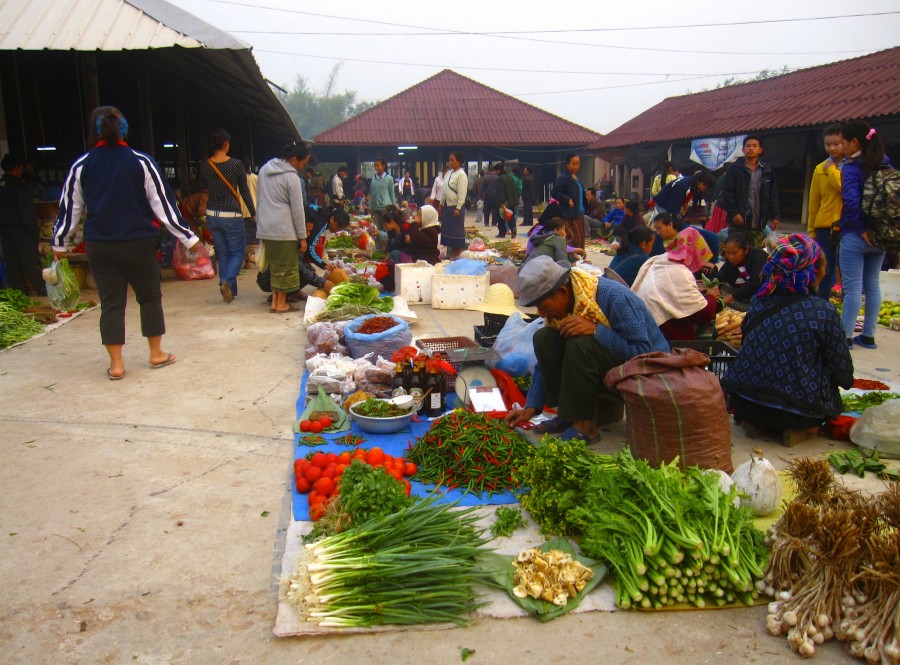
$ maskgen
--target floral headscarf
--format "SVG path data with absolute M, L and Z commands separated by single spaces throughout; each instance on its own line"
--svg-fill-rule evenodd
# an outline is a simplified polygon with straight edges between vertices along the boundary
M 689 268 L 691 273 L 696 273 L 708 262 L 713 258 L 713 254 L 702 235 L 694 227 L 687 227 L 665 245 L 670 261 L 682 264 Z
M 793 234 L 778 241 L 762 270 L 762 275 L 765 280 L 756 295 L 763 298 L 776 291 L 786 293 L 809 294 L 815 282 L 815 264 L 821 253 L 819 245 L 802 234 Z

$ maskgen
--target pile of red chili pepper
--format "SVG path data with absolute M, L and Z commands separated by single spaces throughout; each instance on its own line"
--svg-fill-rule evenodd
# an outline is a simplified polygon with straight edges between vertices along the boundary
M 360 334 L 374 334 L 383 332 L 398 325 L 396 320 L 387 316 L 375 316 L 365 320 L 356 332 Z
M 868 390 L 876 390 L 883 391 L 890 390 L 890 386 L 880 381 L 863 379 L 854 379 L 852 387 L 857 389 Z
M 484 415 L 460 410 L 456 410 L 435 421 L 427 433 L 412 444 L 405 458 L 418 466 L 417 480 L 426 483 L 432 483 L 452 489 L 459 488 L 469 493 L 480 494 L 486 492 L 490 495 L 513 490 L 518 486 L 514 480 L 515 470 L 534 454 L 532 445 L 520 434 L 508 428 L 502 420 L 493 419 Z

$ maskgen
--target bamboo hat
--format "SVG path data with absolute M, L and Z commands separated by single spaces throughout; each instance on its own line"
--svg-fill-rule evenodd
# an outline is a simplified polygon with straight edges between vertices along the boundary
M 485 294 L 485 299 L 482 303 L 468 307 L 467 309 L 480 311 L 491 314 L 504 315 L 508 316 L 518 311 L 516 306 L 514 294 L 512 290 L 508 285 L 501 283 L 496 283 L 488 287 Z

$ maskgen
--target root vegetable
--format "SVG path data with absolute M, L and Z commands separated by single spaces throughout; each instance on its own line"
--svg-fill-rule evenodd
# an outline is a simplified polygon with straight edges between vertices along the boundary
M 763 453 L 758 447 L 751 452 L 751 459 L 737 468 L 732 477 L 739 491 L 747 496 L 746 503 L 757 516 L 767 515 L 774 511 L 780 503 L 782 493 L 780 480 L 776 471 L 770 462 L 763 457 Z M 741 498 L 741 504 L 745 505 L 745 499 Z

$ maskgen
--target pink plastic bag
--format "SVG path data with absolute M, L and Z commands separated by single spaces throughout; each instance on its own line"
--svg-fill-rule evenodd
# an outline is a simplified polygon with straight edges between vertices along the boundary
M 211 279 L 215 277 L 215 273 L 209 253 L 202 244 L 195 245 L 194 252 L 189 251 L 182 243 L 178 243 L 173 254 L 173 265 L 177 278 L 183 280 L 192 280 Z

